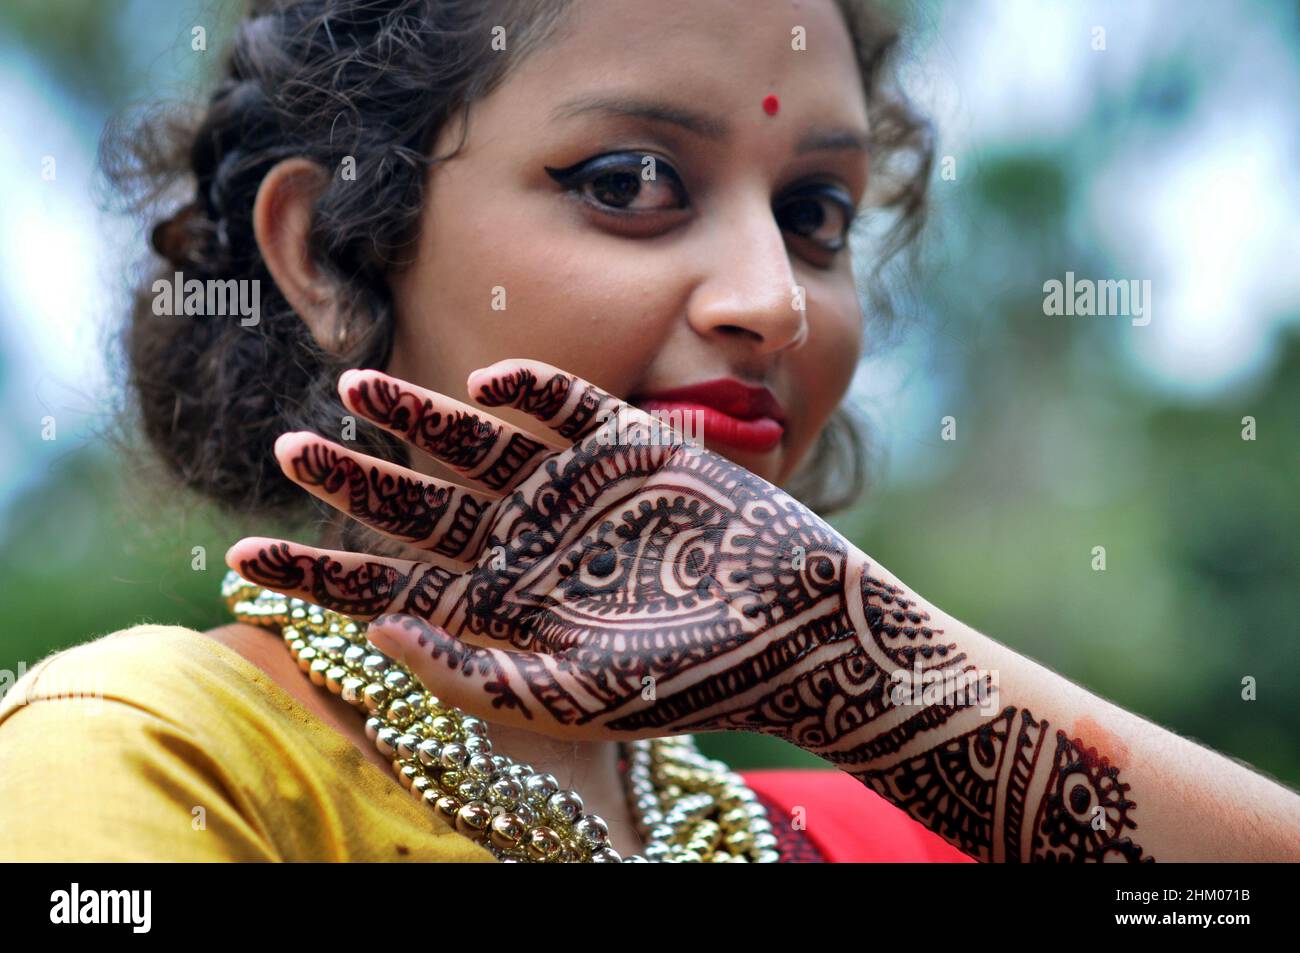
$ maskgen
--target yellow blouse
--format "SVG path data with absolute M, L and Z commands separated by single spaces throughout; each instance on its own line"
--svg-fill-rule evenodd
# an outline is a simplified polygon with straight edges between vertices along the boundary
M 370 761 L 350 741 L 312 713 L 240 653 L 199 632 L 178 626 L 139 625 L 49 656 L 21 677 L 0 700 L 0 861 L 496 861 L 487 850 L 459 834 Z

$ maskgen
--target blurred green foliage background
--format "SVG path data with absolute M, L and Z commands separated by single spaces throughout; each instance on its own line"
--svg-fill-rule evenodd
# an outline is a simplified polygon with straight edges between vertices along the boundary
M 1300 785 L 1300 693 L 1295 596 L 1300 560 L 1300 352 L 1296 176 L 1300 13 L 1290 4 L 1052 4 L 904 4 L 912 25 L 904 68 L 920 105 L 935 116 L 940 156 L 951 156 L 954 177 L 934 176 L 934 214 L 911 273 L 893 273 L 899 317 L 870 327 L 881 343 L 864 366 L 852 403 L 872 424 L 878 479 L 863 504 L 833 521 L 864 549 L 946 611 L 1129 710 Z M 100 435 L 111 425 L 113 368 L 102 369 L 105 341 L 123 312 L 120 250 L 143 239 L 95 215 L 94 144 L 106 119 L 137 101 L 195 95 L 229 32 L 232 8 L 217 3 L 8 1 L 0 9 L 6 104 L 0 169 L 16 194 L 0 203 L 1 386 L 8 411 L 0 425 L 0 569 L 6 625 L 0 668 L 18 672 L 50 651 L 146 620 L 205 629 L 225 622 L 217 593 L 225 548 L 240 535 L 274 528 L 232 522 L 150 480 Z M 1069 271 L 1095 278 L 1153 278 L 1156 304 L 1151 327 L 1134 327 L 1126 318 L 1044 316 L 1042 284 Z M 819 763 L 769 738 L 712 735 L 703 745 L 737 766 Z M 60 156 L 58 185 L 39 180 L 41 156 Z M 24 251 L 34 243 L 46 271 L 36 287 Z M 191 51 L 191 26 L 207 26 L 209 53 Z M 58 417 L 58 440 L 40 440 L 43 415 Z M 85 279 L 97 289 L 66 300 L 63 285 Z M 942 417 L 956 418 L 957 440 L 940 439 Z M 1258 439 L 1242 440 L 1242 417 L 1257 419 Z M 1092 570 L 1093 546 L 1106 547 L 1107 570 Z M 1257 701 L 1242 700 L 1243 677 L 1257 679 Z M 194 546 L 206 548 L 207 570 L 192 569 Z M 1095 50 L 1095 25 L 1106 25 L 1107 50 Z

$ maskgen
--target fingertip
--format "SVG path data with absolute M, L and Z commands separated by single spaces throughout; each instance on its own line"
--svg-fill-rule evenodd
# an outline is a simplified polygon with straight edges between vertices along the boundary
M 467 377 L 466 386 L 467 393 L 472 400 L 479 403 L 489 403 L 490 394 L 487 385 L 496 375 L 496 368 L 503 362 L 497 362 L 493 364 L 479 368 L 471 372 Z
M 237 572 L 243 572 L 243 564 L 256 556 L 259 551 L 265 549 L 271 540 L 255 537 L 245 537 L 238 540 L 227 549 L 224 559 L 226 565 Z
M 307 485 L 296 472 L 295 459 L 300 457 L 311 443 L 329 443 L 324 438 L 312 431 L 292 431 L 281 434 L 275 441 L 273 451 L 283 473 L 288 477 L 301 485 Z
M 231 557 L 238 552 L 243 553 L 257 552 L 284 542 L 275 538 L 251 536 L 239 539 L 227 550 L 227 556 Z
M 291 431 L 280 434 L 276 439 L 273 446 L 273 452 L 278 458 L 290 452 L 296 436 L 296 432 Z
M 381 619 L 375 619 L 367 629 L 367 640 L 382 653 L 392 658 L 400 660 L 404 657 L 404 646 L 396 631 L 383 625 Z
M 375 374 L 375 371 L 358 368 L 350 368 L 342 373 L 338 379 L 337 390 L 340 399 L 349 409 L 353 409 L 354 405 L 352 398 L 357 388 L 363 384 L 369 374 Z
M 231 564 L 238 559 L 239 554 L 248 550 L 257 537 L 245 537 L 236 541 L 228 547 L 224 557 L 228 565 Z
M 422 619 L 411 615 L 399 612 L 388 612 L 374 617 L 368 624 L 368 628 L 373 629 L 380 628 L 403 631 L 413 626 L 423 629 L 430 625 Z

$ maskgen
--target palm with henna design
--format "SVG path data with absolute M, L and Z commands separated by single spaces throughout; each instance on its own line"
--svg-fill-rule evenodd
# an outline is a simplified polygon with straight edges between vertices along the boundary
M 248 539 L 233 547 L 227 559 L 246 579 L 362 619 L 395 614 L 385 625 L 420 627 L 428 662 L 413 669 L 424 678 L 435 663 L 478 685 L 492 701 L 491 718 L 552 731 L 600 726 L 630 737 L 699 729 L 801 730 L 800 743 L 816 742 L 824 732 L 802 718 L 781 718 L 776 688 L 839 666 L 852 668 L 853 643 L 844 604 L 848 550 L 836 532 L 783 491 L 715 454 L 686 445 L 647 414 L 562 371 L 535 362 L 509 361 L 475 373 L 469 383 L 479 405 L 515 407 L 537 418 L 569 447 L 561 451 L 480 410 L 373 371 L 348 372 L 339 384 L 347 408 L 411 442 L 463 475 L 468 487 L 445 483 L 305 434 L 286 435 L 276 446 L 287 475 L 367 526 L 408 545 L 469 563 L 463 567 L 317 550 L 278 541 Z M 616 444 L 608 424 L 623 414 Z

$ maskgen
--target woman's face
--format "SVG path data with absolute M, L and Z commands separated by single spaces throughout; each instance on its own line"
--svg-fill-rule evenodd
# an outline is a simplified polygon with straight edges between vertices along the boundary
M 789 477 L 846 391 L 860 351 L 862 319 L 844 234 L 867 185 L 866 106 L 848 32 L 832 0 L 751 3 L 717 0 L 648 3 L 638 0 L 579 1 L 553 40 L 524 60 L 501 86 L 471 110 L 466 144 L 457 157 L 431 169 L 416 261 L 394 281 L 398 318 L 392 374 L 461 397 L 469 371 L 506 357 L 531 357 L 559 366 L 641 406 L 699 411 L 706 446 L 775 483 Z M 451 151 L 462 130 L 445 128 L 435 151 Z M 722 381 L 748 385 L 749 391 L 725 384 L 677 395 L 679 388 Z M 769 94 L 780 102 L 774 115 L 764 108 Z

